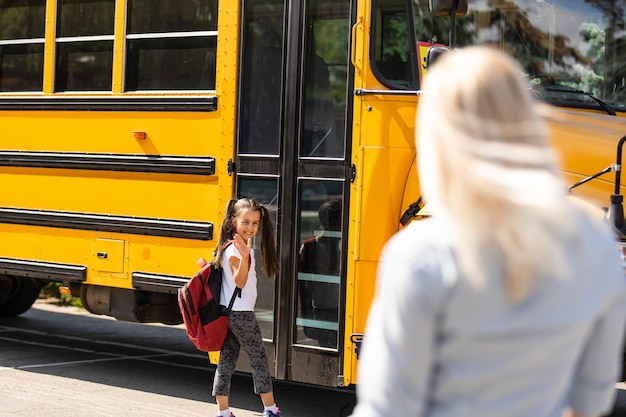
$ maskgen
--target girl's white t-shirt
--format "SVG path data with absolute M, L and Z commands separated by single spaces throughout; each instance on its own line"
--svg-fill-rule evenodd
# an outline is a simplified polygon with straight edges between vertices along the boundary
M 241 297 L 236 297 L 232 310 L 235 311 L 254 311 L 257 297 L 257 278 L 255 266 L 254 250 L 250 254 L 251 263 L 249 268 L 248 277 L 246 284 L 243 288 L 241 293 Z M 232 271 L 229 260 L 233 256 L 241 260 L 242 256 L 232 243 L 225 249 L 222 260 L 223 272 L 222 291 L 221 289 L 220 305 L 227 306 L 236 287 Z

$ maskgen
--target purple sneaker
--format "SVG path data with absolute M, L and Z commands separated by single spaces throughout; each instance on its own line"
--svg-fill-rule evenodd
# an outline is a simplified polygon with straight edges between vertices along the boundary
M 279 409 L 278 408 L 276 413 L 274 413 L 268 410 L 265 410 L 263 413 L 263 417 L 280 417 L 281 415 L 281 413 Z

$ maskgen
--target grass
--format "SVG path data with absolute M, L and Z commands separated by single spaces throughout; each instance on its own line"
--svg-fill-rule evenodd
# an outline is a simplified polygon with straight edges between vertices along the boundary
M 49 298 L 57 300 L 57 304 L 62 305 L 72 306 L 76 307 L 83 308 L 80 298 L 65 294 L 61 294 L 59 289 L 62 285 L 61 283 L 51 282 L 42 287 L 38 298 Z

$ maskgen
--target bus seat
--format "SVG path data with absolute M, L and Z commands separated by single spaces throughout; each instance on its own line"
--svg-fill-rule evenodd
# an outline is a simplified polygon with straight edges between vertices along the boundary
M 326 62 L 317 54 L 309 54 L 306 60 L 304 102 L 303 117 L 302 156 L 311 157 L 343 157 L 343 147 L 335 126 L 330 75 Z
M 240 153 L 258 153 L 273 154 L 278 153 L 281 119 L 282 50 L 280 47 L 262 46 L 255 45 L 246 49 L 244 58 L 242 95 Z

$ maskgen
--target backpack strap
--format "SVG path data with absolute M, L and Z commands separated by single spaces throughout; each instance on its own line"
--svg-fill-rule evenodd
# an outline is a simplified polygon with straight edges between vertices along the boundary
M 232 309 L 234 303 L 237 296 L 241 297 L 241 288 L 237 287 L 233 293 L 229 302 L 229 304 L 225 312 L 226 312 L 226 315 L 229 315 Z

